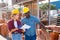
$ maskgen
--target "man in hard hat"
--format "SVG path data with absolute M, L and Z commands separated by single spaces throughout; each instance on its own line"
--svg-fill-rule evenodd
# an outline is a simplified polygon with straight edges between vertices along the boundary
M 19 13 L 20 13 L 18 9 L 13 9 L 11 13 L 12 17 L 12 18 L 8 23 L 9 33 L 11 37 L 11 33 L 12 35 L 12 40 L 22 40 L 22 36 L 21 33 L 23 33 L 23 30 L 19 28 L 22 26 L 22 25 L 19 19 Z
M 36 40 L 36 24 L 40 24 L 40 20 L 37 19 L 39 18 L 34 17 L 36 16 L 31 15 L 30 11 L 28 7 L 24 7 L 23 10 L 23 12 L 26 17 L 22 19 L 21 23 L 22 21 L 22 24 L 26 24 L 30 26 L 30 29 L 27 29 L 25 32 L 25 40 Z

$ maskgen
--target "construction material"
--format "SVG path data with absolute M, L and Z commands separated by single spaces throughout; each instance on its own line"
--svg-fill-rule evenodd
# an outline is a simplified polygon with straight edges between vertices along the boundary
M 51 32 L 50 35 L 50 40 L 58 40 L 59 38 L 59 33 L 55 32 Z
M 8 34 L 8 30 L 7 25 L 3 24 L 2 23 L 1 27 L 0 31 L 1 29 L 1 34 L 6 37 Z
M 58 16 L 57 19 L 57 24 L 55 25 L 60 26 L 60 16 Z M 59 13 L 59 15 L 60 15 L 60 14 Z

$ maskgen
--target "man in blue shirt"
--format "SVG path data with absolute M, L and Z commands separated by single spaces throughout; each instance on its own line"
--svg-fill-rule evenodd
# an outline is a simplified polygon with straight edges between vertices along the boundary
M 21 20 L 23 21 L 20 21 L 24 24 L 28 24 L 27 25 L 31 26 L 29 30 L 28 28 L 25 33 L 25 40 L 36 40 L 36 24 L 40 24 L 40 20 L 37 20 L 39 19 L 34 16 L 30 14 L 29 8 L 25 7 L 23 9 L 23 13 L 24 13 L 26 17 Z

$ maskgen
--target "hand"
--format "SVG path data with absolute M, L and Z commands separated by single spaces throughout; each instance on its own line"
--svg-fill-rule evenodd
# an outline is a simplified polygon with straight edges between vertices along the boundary
M 25 29 L 23 29 L 22 32 L 23 34 L 25 31 Z
M 14 29 L 13 30 L 12 28 L 11 33 L 19 29 L 17 28 Z
M 13 33 L 9 32 L 9 37 L 12 38 L 12 34 Z
M 12 30 L 14 30 L 15 31 L 19 29 L 17 28 L 16 28 Z

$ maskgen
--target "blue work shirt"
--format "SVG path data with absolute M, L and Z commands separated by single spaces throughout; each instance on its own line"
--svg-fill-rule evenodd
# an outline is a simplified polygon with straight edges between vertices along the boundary
M 25 35 L 32 36 L 36 34 L 36 24 L 40 23 L 40 19 L 39 21 L 38 18 L 37 18 L 32 15 L 31 14 L 29 18 L 24 17 L 26 18 L 23 18 L 21 22 L 24 24 L 26 24 L 30 26 L 31 26 L 31 28 L 27 30 L 26 29 Z

